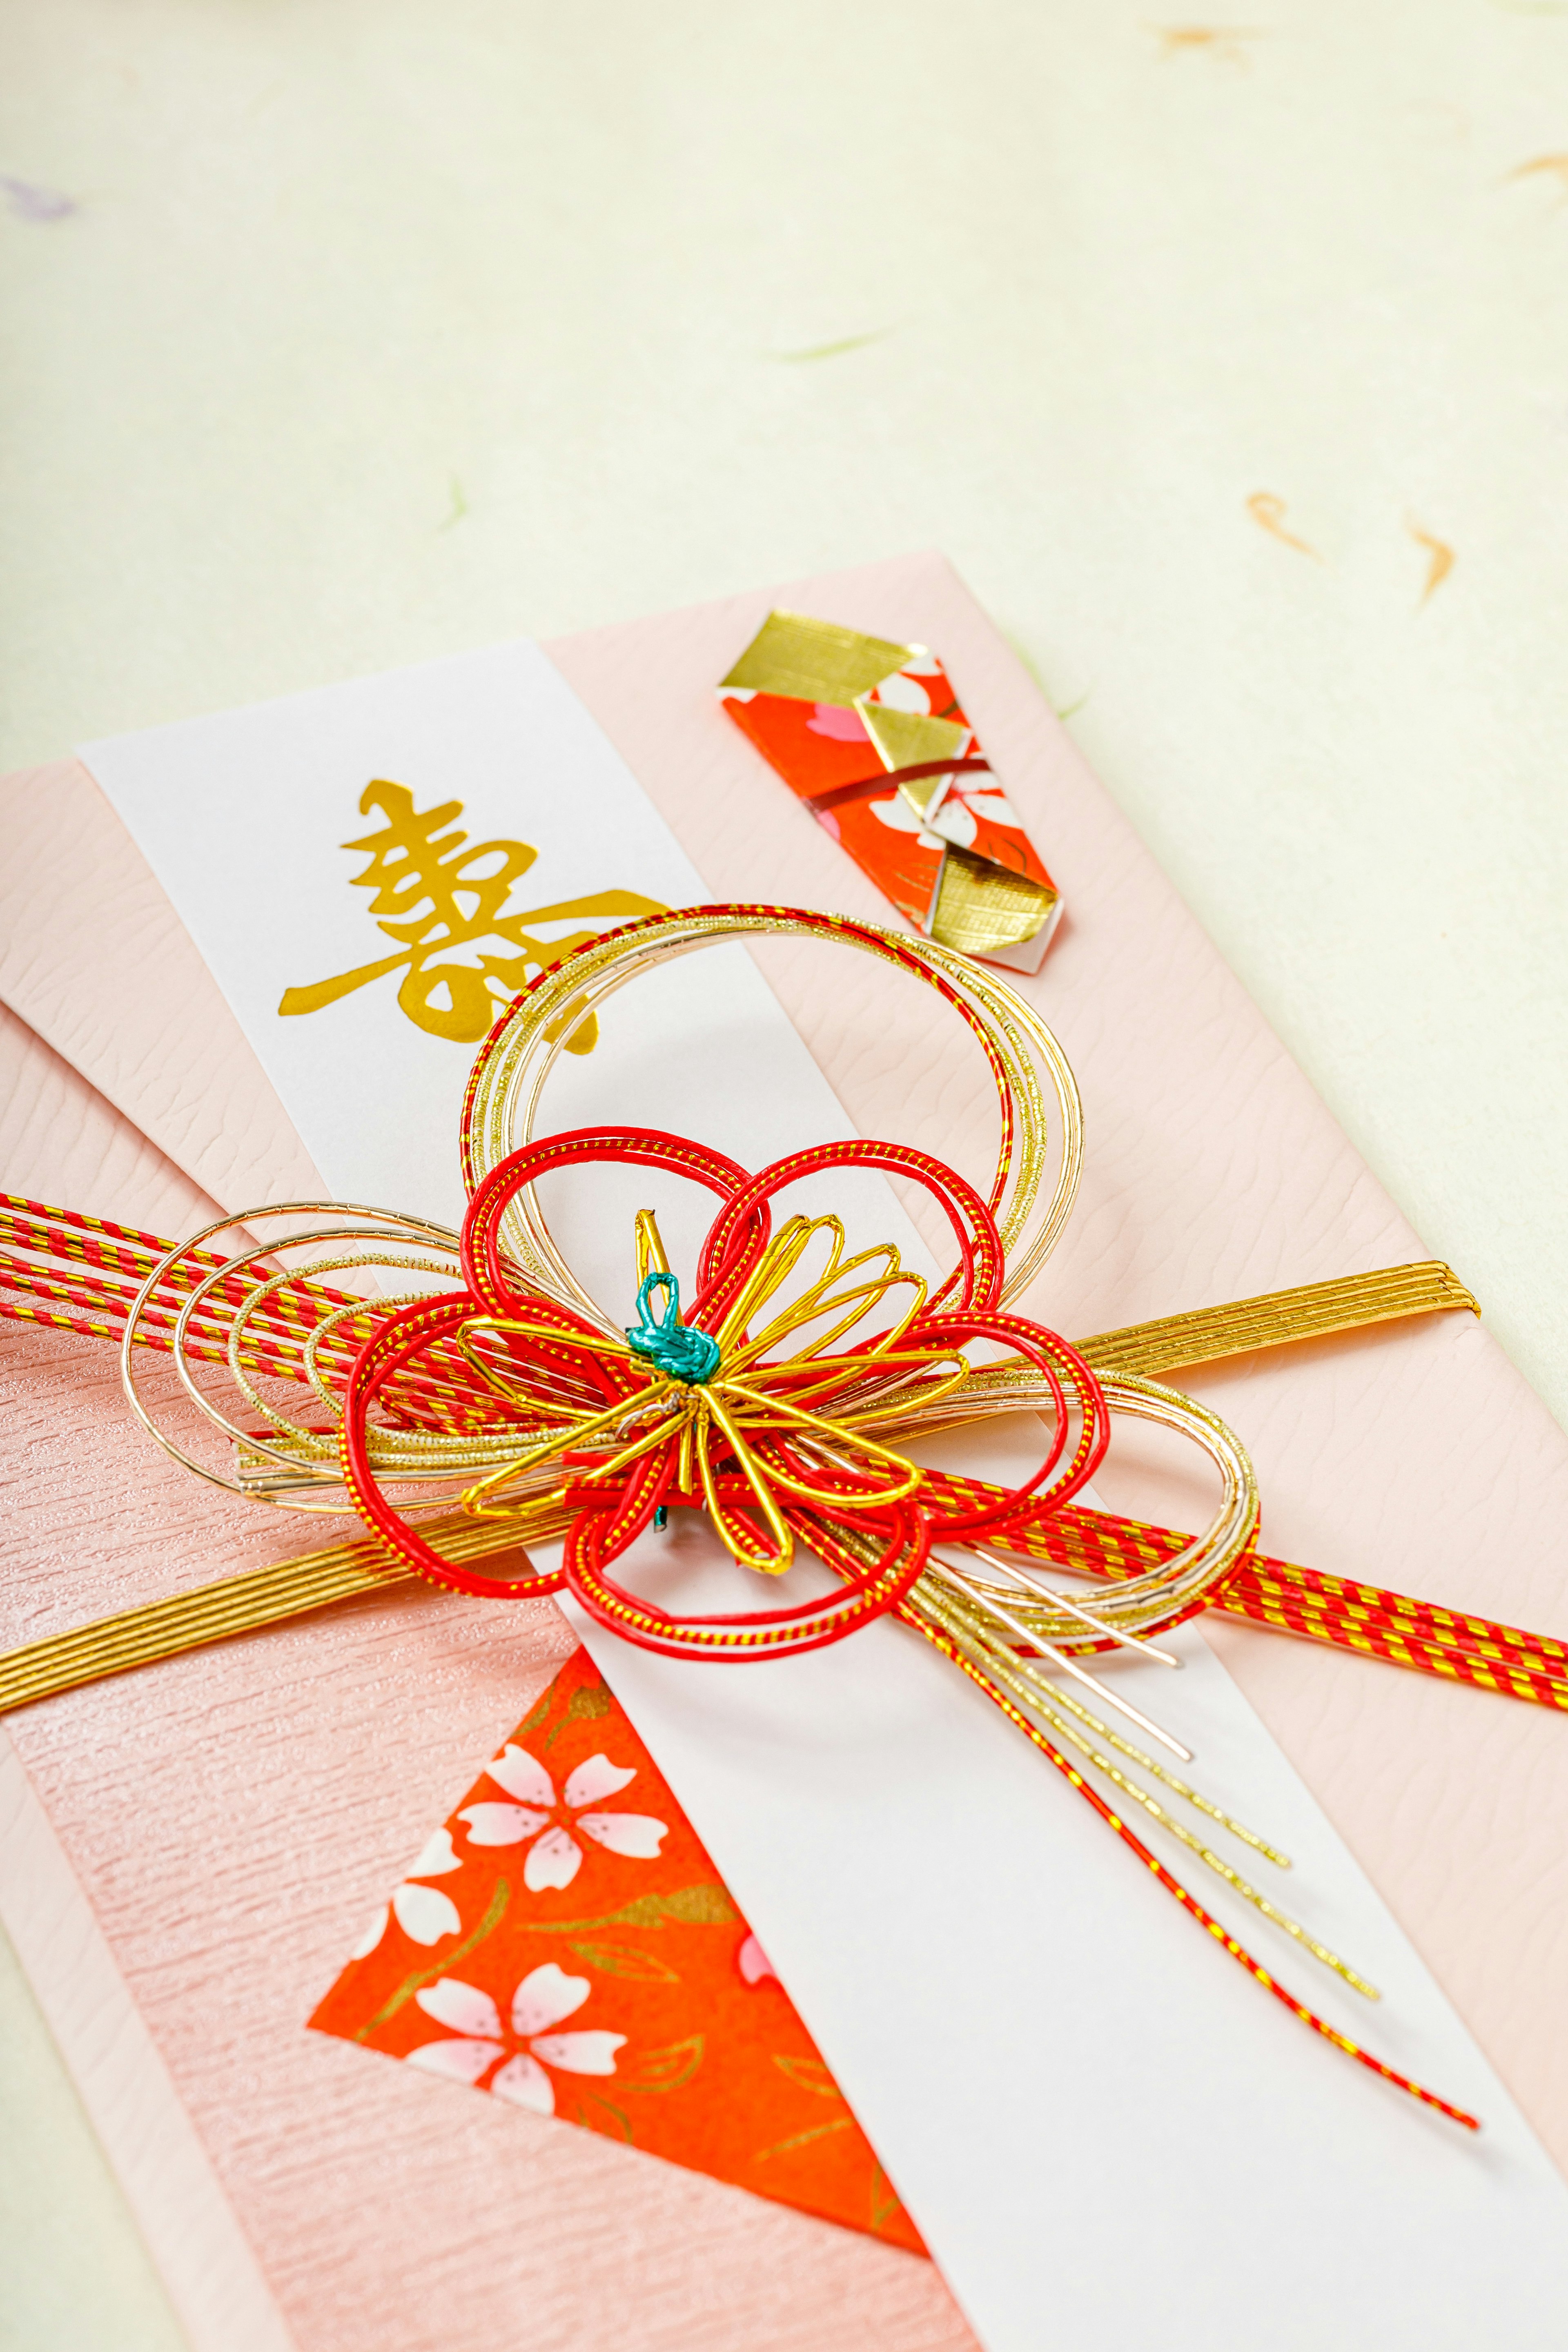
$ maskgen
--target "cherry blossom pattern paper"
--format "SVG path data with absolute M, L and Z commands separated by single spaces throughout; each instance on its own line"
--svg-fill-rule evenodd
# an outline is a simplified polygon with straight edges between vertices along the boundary
M 946 945 L 1030 971 L 1037 970 L 1060 912 L 1060 896 L 988 761 L 940 661 L 923 646 L 894 644 L 799 615 L 774 611 L 718 689 L 726 711 L 831 835 L 917 930 Z
M 584 1649 L 577 1650 L 371 1921 L 351 1961 L 310 2021 L 313 2027 L 396 2058 L 441 2084 L 468 2085 L 537 2116 L 573 2123 L 921 2253 L 926 2251 L 795 2008 L 647 1750 Z

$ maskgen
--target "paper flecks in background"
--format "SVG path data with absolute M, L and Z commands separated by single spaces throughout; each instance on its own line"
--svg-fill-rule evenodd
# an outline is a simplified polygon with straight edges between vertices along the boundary
M 1510 184 L 1528 179 L 1546 177 L 1557 180 L 1559 195 L 1568 197 L 1568 152 L 1552 152 L 1537 157 L 1521 165 L 1506 175 L 1504 184 Z
M 773 352 L 767 355 L 780 363 L 797 364 L 821 361 L 847 354 L 883 340 L 894 331 L 891 327 L 885 326 L 797 350 Z
M 1406 527 L 1412 538 L 1428 552 L 1428 570 L 1420 601 L 1424 605 L 1447 578 L 1456 561 L 1455 551 L 1450 545 L 1421 526 L 1419 522 L 1412 519 L 1407 520 Z
M 1064 722 L 1082 709 L 1091 697 L 1092 688 L 1087 688 L 1066 706 L 1058 705 L 1039 664 L 1025 642 L 1011 631 L 1005 629 L 1003 633 L 1009 646 L 1026 670 L 1040 692 L 1049 703 L 1058 719 Z
M 1246 44 L 1263 37 L 1267 28 L 1252 26 L 1168 26 L 1149 25 L 1144 28 L 1156 39 L 1164 57 L 1171 58 L 1185 54 L 1201 54 L 1232 64 L 1247 67 L 1253 61 Z
M 81 209 L 79 201 L 68 195 L 9 174 L 0 173 L 0 192 L 12 216 L 34 224 L 47 224 L 68 217 Z
M 1260 528 L 1282 543 L 1321 563 L 1324 560 L 1317 549 L 1285 527 L 1284 519 L 1288 510 L 1287 502 L 1278 495 L 1268 491 L 1257 491 L 1246 499 L 1247 510 Z
M 1251 494 L 1245 502 L 1247 512 L 1259 527 L 1285 545 L 1321 563 L 1325 561 L 1318 549 L 1286 527 L 1287 502 L 1275 493 L 1261 491 Z M 1456 551 L 1449 543 L 1427 529 L 1415 517 L 1406 517 L 1405 528 L 1410 537 L 1426 552 L 1428 561 L 1426 579 L 1419 602 L 1424 605 L 1448 577 L 1457 561 Z

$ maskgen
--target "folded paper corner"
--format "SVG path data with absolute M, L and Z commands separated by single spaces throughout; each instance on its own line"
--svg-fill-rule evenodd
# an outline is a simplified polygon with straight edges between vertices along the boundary
M 817 819 L 921 935 L 972 956 L 1029 973 L 1038 971 L 1061 914 L 1061 895 L 1016 814 L 939 660 L 923 646 L 885 640 L 808 615 L 773 611 L 716 689 L 728 714 Z

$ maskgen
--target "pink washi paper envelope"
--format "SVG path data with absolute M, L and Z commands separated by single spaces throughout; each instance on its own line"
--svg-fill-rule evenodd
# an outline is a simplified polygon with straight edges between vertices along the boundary
M 411 2105 L 392 2070 L 297 2031 L 370 1910 L 572 1641 L 550 1608 L 511 1616 L 399 1592 L 58 1701 L 14 1718 L 5 1914 L 199 2344 L 332 2346 L 963 2344 L 967 2331 L 926 2265 L 572 2133 L 522 2129 L 477 2098 Z M 879 897 L 798 814 L 716 708 L 710 690 L 774 603 L 939 651 L 1070 909 L 1040 974 L 1019 982 L 1063 1037 L 1086 1095 L 1089 1170 L 1074 1227 L 1030 1308 L 1069 1334 L 1425 1255 L 1082 763 L 1017 663 L 943 562 L 929 557 L 788 586 L 553 645 L 550 657 L 627 761 L 713 896 L 816 904 L 880 920 Z M 1566 1914 L 1554 1827 L 1568 1779 L 1562 1724 L 1543 1712 L 1218 1622 L 1211 1643 L 1333 1821 L 1558 2163 L 1568 2158 L 1568 2057 L 1554 2021 Z M 1195 1375 L 1190 1384 L 1241 1428 L 1258 1463 L 1273 1551 L 1556 1633 L 1568 1630 L 1559 1540 L 1568 1444 L 1480 1328 L 1458 1317 Z M 117 1110 L 225 1207 L 313 1192 L 318 1183 L 258 1063 L 153 878 L 79 764 L 66 762 L 5 786 L 8 846 L 0 997 Z M 299 1547 L 192 1493 L 130 1436 L 103 1357 L 69 1340 L 12 1338 L 37 1481 L 13 1519 L 7 1636 L 18 1640 Z M 782 945 L 763 958 L 769 979 L 855 1124 L 976 1165 L 984 1146 L 984 1074 L 873 970 Z M 1173 2326 L 1236 2248 L 1191 2242 L 1187 2270 L 1160 2240 L 1133 2129 L 1127 2178 L 1091 2184 L 1121 2210 L 1129 2263 L 1153 2261 Z M 1337 2252 L 1314 2242 L 1258 2329 L 1290 2344 Z M 1124 1470 L 1105 1498 L 1181 1524 L 1192 1496 Z M 1131 2343 L 1120 2281 L 1100 2276 L 1099 2340 Z M 1515 2342 L 1559 2342 L 1565 2311 L 1540 2305 Z M 1202 2080 L 1192 2085 L 1190 2168 L 1206 2158 Z M 115 2050 L 94 2046 L 112 1993 L 122 2025 Z

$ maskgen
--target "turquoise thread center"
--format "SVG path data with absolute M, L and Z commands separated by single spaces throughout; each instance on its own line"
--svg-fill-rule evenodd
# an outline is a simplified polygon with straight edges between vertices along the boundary
M 679 1281 L 671 1272 L 656 1271 L 647 1275 L 639 1286 L 637 1302 L 639 1322 L 626 1331 L 630 1348 L 672 1379 L 693 1386 L 709 1381 L 721 1364 L 720 1342 L 709 1333 L 679 1320 Z M 652 1298 L 656 1289 L 663 1292 L 662 1314 L 656 1313 Z

